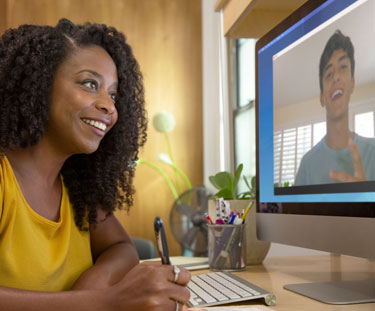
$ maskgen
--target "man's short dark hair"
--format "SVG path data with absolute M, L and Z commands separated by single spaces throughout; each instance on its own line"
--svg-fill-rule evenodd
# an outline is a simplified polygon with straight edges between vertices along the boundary
M 325 68 L 334 51 L 342 49 L 346 52 L 350 60 L 351 66 L 351 72 L 352 78 L 354 75 L 355 62 L 354 57 L 354 48 L 352 43 L 349 37 L 342 34 L 341 30 L 336 30 L 334 34 L 328 40 L 325 47 L 320 59 L 319 72 L 319 80 L 321 93 L 323 90 L 322 78 L 323 76 Z

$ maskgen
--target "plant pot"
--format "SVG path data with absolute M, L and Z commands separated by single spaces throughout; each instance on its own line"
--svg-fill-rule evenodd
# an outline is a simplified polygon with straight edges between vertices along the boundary
M 247 215 L 245 220 L 246 240 L 246 259 L 247 265 L 253 265 L 262 263 L 266 256 L 269 250 L 270 246 L 270 242 L 261 241 L 257 239 L 256 232 L 256 208 L 255 203 Z M 251 200 L 229 200 L 231 210 L 234 212 L 241 212 L 246 209 Z M 216 219 L 216 202 L 213 200 L 209 200 L 209 205 L 208 207 L 209 215 L 214 215 Z

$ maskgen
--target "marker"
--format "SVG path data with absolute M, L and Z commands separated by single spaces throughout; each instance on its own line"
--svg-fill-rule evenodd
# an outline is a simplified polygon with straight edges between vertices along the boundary
M 236 214 L 232 213 L 231 218 L 229 222 L 229 224 L 233 224 L 234 221 L 236 217 Z
M 224 224 L 224 223 L 223 219 L 219 218 L 216 220 L 216 224 Z
M 239 225 L 243 223 L 242 217 L 241 219 L 240 217 L 236 215 L 236 216 L 233 222 L 234 225 Z
M 207 222 L 210 224 L 213 224 L 213 222 L 210 216 L 208 215 L 206 215 Z

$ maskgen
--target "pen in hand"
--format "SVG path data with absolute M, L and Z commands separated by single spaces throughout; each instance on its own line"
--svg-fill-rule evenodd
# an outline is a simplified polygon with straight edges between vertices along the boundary
M 171 263 L 169 257 L 168 247 L 165 232 L 163 223 L 160 217 L 156 217 L 154 221 L 154 228 L 156 240 L 157 249 L 162 262 L 162 264 L 166 264 L 170 265 Z

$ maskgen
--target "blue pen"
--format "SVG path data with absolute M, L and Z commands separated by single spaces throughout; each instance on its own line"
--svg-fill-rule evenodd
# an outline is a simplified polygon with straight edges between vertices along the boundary
M 229 224 L 233 224 L 234 221 L 236 217 L 236 214 L 232 213 L 231 218 L 229 222 Z

